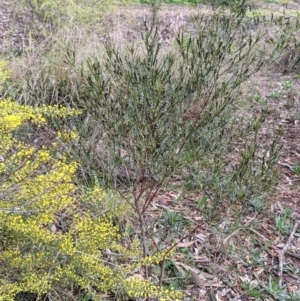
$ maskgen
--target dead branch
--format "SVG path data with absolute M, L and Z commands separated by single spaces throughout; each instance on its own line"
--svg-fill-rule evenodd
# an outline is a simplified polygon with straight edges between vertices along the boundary
M 279 285 L 282 286 L 282 280 L 283 268 L 283 264 L 284 256 L 291 243 L 295 233 L 299 225 L 299 221 L 296 221 L 288 239 L 285 245 L 281 251 L 280 253 L 279 260 L 279 269 L 278 273 L 279 279 Z

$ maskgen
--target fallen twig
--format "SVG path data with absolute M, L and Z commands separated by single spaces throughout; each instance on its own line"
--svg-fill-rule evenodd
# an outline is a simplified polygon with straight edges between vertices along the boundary
M 251 231 L 259 236 L 266 242 L 271 242 L 270 240 L 257 231 L 251 228 L 250 227 L 250 231 Z M 285 252 L 285 255 L 288 255 L 295 258 L 300 259 L 300 254 L 295 253 L 291 252 Z M 270 245 L 269 247 L 278 252 L 279 254 L 280 247 L 275 247 L 277 246 Z
M 286 252 L 286 254 L 290 256 L 295 258 L 300 259 L 300 254 L 293 253 L 291 252 Z
M 286 163 L 278 161 L 277 164 L 288 168 L 289 169 L 293 172 L 294 168 L 293 170 L 293 167 Z
M 279 269 L 278 273 L 279 279 L 279 284 L 281 287 L 282 283 L 283 265 L 284 256 L 287 251 L 287 250 L 290 245 L 294 235 L 299 225 L 299 221 L 297 221 L 294 225 L 294 226 L 286 243 L 280 253 L 279 260 Z

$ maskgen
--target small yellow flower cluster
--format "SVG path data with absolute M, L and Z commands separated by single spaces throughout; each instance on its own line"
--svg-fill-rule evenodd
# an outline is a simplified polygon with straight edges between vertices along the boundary
M 149 256 L 139 262 L 139 264 L 144 265 L 145 265 L 149 266 L 154 264 L 156 265 L 160 263 L 160 262 L 168 257 L 170 257 L 172 256 L 174 251 L 173 252 L 173 248 L 172 250 L 165 250 L 161 252 L 157 252 L 157 253 L 151 256 Z
M 248 254 L 245 258 L 245 260 L 248 264 L 252 264 L 253 263 L 249 255 Z
M 114 246 L 114 250 L 123 255 L 132 258 L 136 258 L 139 260 L 142 256 L 143 252 L 140 246 L 140 242 L 136 239 L 131 242 L 130 246 L 126 247 L 123 246 L 119 244 L 115 244 Z M 140 266 L 141 265 L 139 261 L 138 266 Z
M 70 131 L 64 130 L 59 132 L 58 132 L 57 136 L 61 141 L 66 143 L 67 142 L 68 142 L 78 139 L 79 136 L 77 131 Z
M 0 262 L 5 263 L 6 282 L 0 277 L 0 296 L 6 296 L 4 300 L 11 300 L 19 291 L 28 291 L 38 294 L 43 294 L 51 290 L 51 283 L 48 272 L 52 267 L 53 262 L 52 258 L 57 258 L 60 242 L 66 244 L 67 238 L 61 239 L 60 235 L 56 235 L 48 229 L 48 223 L 54 223 L 56 213 L 73 203 L 74 199 L 71 195 L 76 189 L 74 182 L 77 162 L 68 163 L 64 155 L 60 160 L 51 157 L 51 148 L 36 149 L 14 138 L 14 131 L 26 121 L 40 125 L 46 122 L 45 116 L 65 117 L 79 112 L 64 108 L 44 106 L 34 108 L 20 105 L 13 101 L 8 99 L 0 101 L 0 173 L 1 177 L 0 188 L 1 201 L 0 206 L 0 238 L 2 243 L 0 247 Z M 15 282 L 9 282 L 10 277 Z
M 7 234 L 8 234 L 15 239 L 14 241 L 16 248 L 19 242 L 25 245 L 32 245 L 42 243 L 50 243 L 55 239 L 49 230 L 41 226 L 44 221 L 44 219 L 40 221 L 35 215 L 31 218 L 27 219 L 20 215 L 19 216 L 17 211 L 16 214 L 8 214 L 2 211 L 0 214 L 0 220 L 1 220 L 0 224 L 2 229 L 6 229 Z M 50 217 L 46 216 L 46 221 Z
M 72 183 L 77 166 L 75 162 L 67 164 L 63 161 L 56 160 L 50 157 L 49 150 L 43 149 L 37 151 L 31 147 L 25 146 L 21 150 L 22 144 L 20 144 L 16 147 L 17 153 L 10 155 L 8 149 L 4 155 L 4 161 L 0 166 L 0 173 L 9 174 L 9 176 L 1 185 L 2 190 L 12 193 L 15 201 L 11 203 L 11 198 L 3 199 L 1 206 L 13 212 L 17 210 L 21 211 L 25 210 L 32 213 L 45 213 L 49 215 L 50 219 L 42 221 L 45 223 L 49 222 L 56 211 L 65 207 L 74 201 L 68 194 L 75 191 L 76 186 Z M 47 172 L 41 174 L 42 170 Z M 15 143 L 14 146 L 19 143 Z
M 21 123 L 29 119 L 33 124 L 41 125 L 46 123 L 45 117 L 60 118 L 64 118 L 68 116 L 73 116 L 81 114 L 81 110 L 71 109 L 59 105 L 49 106 L 45 105 L 35 106 L 29 106 L 21 105 L 9 99 L 5 99 L 0 102 L 0 111 L 1 123 L 5 124 L 5 120 L 10 121 L 9 119 L 19 118 L 17 119 L 22 121 Z M 12 115 L 14 117 L 8 117 Z
M 23 291 L 26 291 L 27 288 L 30 287 L 31 293 L 35 293 L 40 297 L 45 294 L 51 291 L 51 283 L 49 282 L 49 278 L 47 274 L 43 273 L 37 273 L 36 271 L 32 271 L 26 278 L 24 282 L 19 286 L 23 287 Z
M 102 202 L 103 198 L 105 197 L 105 193 L 103 189 L 96 187 L 92 189 L 90 188 L 84 189 L 86 190 L 82 192 L 81 198 L 82 202 L 87 203 L 98 203 Z
M 0 287 L 2 290 L 1 289 L 0 301 L 14 301 L 16 300 L 14 296 L 23 291 L 23 290 L 19 285 L 10 283 L 8 281 L 0 279 Z
M 5 128 L 10 129 L 14 129 L 18 127 L 22 124 L 22 120 L 20 116 L 11 115 L 7 115 L 2 118 L 2 127 Z
M 152 283 L 151 282 L 146 280 L 142 280 L 137 277 L 130 277 L 130 278 L 124 281 L 123 280 L 123 284 L 127 293 L 130 297 L 139 298 L 157 298 L 161 301 L 172 300 L 179 300 L 183 297 L 182 293 L 171 288 L 172 289 L 161 288 L 163 287 L 156 286 Z
M 92 292 L 91 287 L 93 286 L 102 292 L 108 292 L 112 290 L 116 287 L 116 283 L 119 283 L 120 279 L 121 278 L 114 274 L 112 269 L 104 264 L 95 256 L 77 251 L 74 255 L 68 258 L 69 264 L 64 266 L 58 266 L 54 270 L 52 266 L 53 273 L 50 278 L 52 282 L 57 283 L 61 286 L 74 286 L 75 283 L 82 288 L 89 288 Z
M 0 173 L 9 175 L 1 185 L 1 190 L 5 191 L 13 196 L 15 202 L 11 202 L 11 197 L 7 199 L 3 199 L 1 203 L 2 207 L 11 212 L 16 210 L 34 213 L 39 212 L 47 214 L 43 216 L 43 222 L 46 223 L 52 219 L 52 215 L 58 210 L 74 201 L 69 194 L 75 190 L 75 185 L 73 184 L 74 176 L 77 166 L 75 162 L 67 164 L 64 156 L 60 161 L 51 157 L 49 149 L 44 148 L 37 150 L 15 139 L 12 132 L 25 121 L 30 120 L 35 123 L 40 124 L 46 122 L 43 116 L 44 112 L 51 113 L 51 107 L 34 108 L 26 106 L 22 106 L 10 100 L 4 100 L 0 102 L 0 133 L 2 137 L 0 144 L 0 153 L 2 161 L 0 164 Z M 60 113 L 55 107 L 54 109 L 55 115 L 66 116 L 67 112 L 63 108 Z M 74 111 L 70 111 L 71 115 L 77 113 Z M 12 217 L 11 223 L 16 223 Z M 39 215 L 39 220 L 41 223 L 41 215 Z M 31 218 L 31 226 L 34 222 Z M 13 153 L 10 151 L 14 149 Z
M 118 229 L 117 227 L 113 227 L 110 222 L 103 220 L 103 218 L 93 218 L 88 215 L 84 216 L 74 216 L 74 227 L 73 231 L 76 233 L 78 238 L 77 247 L 80 250 L 86 251 L 90 253 L 93 252 L 97 252 L 97 250 L 102 249 L 110 248 L 113 242 L 119 238 Z
M 75 254 L 77 249 L 75 243 L 74 244 L 74 239 L 71 235 L 70 233 L 66 233 L 63 235 L 61 235 L 61 240 L 59 246 L 59 252 L 64 255 L 68 255 L 71 256 Z
M 83 274 L 84 277 L 81 276 L 78 282 L 81 287 L 87 287 L 91 285 L 97 286 L 102 292 L 107 292 L 113 289 L 116 285 L 116 281 L 118 277 L 115 277 L 112 269 L 100 262 L 98 258 L 91 256 L 87 254 L 79 254 L 74 261 L 74 267 L 80 263 L 80 270 L 77 271 L 77 275 Z

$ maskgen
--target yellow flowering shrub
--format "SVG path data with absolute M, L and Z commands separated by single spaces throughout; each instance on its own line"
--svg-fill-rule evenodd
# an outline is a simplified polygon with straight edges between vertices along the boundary
M 26 292 L 36 295 L 35 300 L 46 300 L 44 296 L 51 296 L 50 301 L 63 292 L 62 300 L 70 300 L 65 296 L 75 289 L 83 291 L 95 300 L 101 300 L 101 294 L 105 293 L 122 292 L 133 298 L 157 297 L 161 300 L 179 299 L 180 293 L 158 287 L 149 281 L 127 277 L 139 266 L 157 264 L 169 255 L 164 252 L 155 255 L 144 260 L 140 260 L 142 252 L 137 239 L 129 245 L 123 245 L 118 227 L 113 225 L 111 215 L 97 211 L 97 206 L 105 197 L 105 192 L 98 187 L 79 190 L 74 183 L 78 163 L 69 161 L 63 153 L 58 158 L 52 154 L 58 144 L 37 148 L 17 138 L 15 133 L 25 122 L 45 127 L 47 117 L 64 118 L 81 112 L 56 106 L 44 106 L 34 107 L 24 106 L 8 99 L 0 100 L 0 264 L 0 301 L 16 300 L 18 295 Z M 78 138 L 75 132 L 62 132 L 57 134 L 57 139 L 67 141 Z
M 147 280 L 142 280 L 137 277 L 132 277 L 127 280 L 124 281 L 125 286 L 127 291 L 129 295 L 135 298 L 148 298 L 154 296 L 156 296 L 160 301 L 167 300 L 179 300 L 182 298 L 182 294 L 180 292 L 176 291 L 173 289 L 167 289 L 153 285 L 154 284 Z
M 172 250 L 166 250 L 159 252 L 156 253 L 152 255 L 147 257 L 140 261 L 140 264 L 150 266 L 154 264 L 158 265 L 160 262 L 167 258 L 172 256 L 174 252 L 174 249 L 170 249 Z

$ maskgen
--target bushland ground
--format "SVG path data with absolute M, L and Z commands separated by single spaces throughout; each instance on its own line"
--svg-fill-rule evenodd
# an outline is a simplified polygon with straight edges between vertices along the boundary
M 187 300 L 299 300 L 300 292 L 300 226 L 295 232 L 283 257 L 283 275 L 280 280 L 279 272 L 280 266 L 280 255 L 292 231 L 293 227 L 300 219 L 300 49 L 298 43 L 298 48 L 279 56 L 273 65 L 264 67 L 244 84 L 235 105 L 235 115 L 243 117 L 253 115 L 265 114 L 266 118 L 260 139 L 262 144 L 271 130 L 283 130 L 280 142 L 282 148 L 276 167 L 278 178 L 275 187 L 247 205 L 246 209 L 231 208 L 210 220 L 209 213 L 199 187 L 198 178 L 192 174 L 185 188 L 175 189 L 161 188 L 153 201 L 145 219 L 154 221 L 155 227 L 159 228 L 163 225 L 171 237 L 180 238 L 180 234 L 194 225 L 201 224 L 197 231 L 185 237 L 178 245 L 172 260 L 168 262 L 165 268 L 166 282 L 184 291 Z M 39 30 L 43 28 L 31 23 L 32 19 L 29 12 L 23 12 L 18 1 L 5 1 L 0 2 L 0 50 L 2 59 L 9 59 L 12 70 L 12 80 L 19 84 L 27 76 L 37 74 L 42 62 L 52 64 L 59 68 L 63 51 L 60 47 L 58 36 L 66 44 L 70 43 L 82 60 L 103 50 L 102 46 L 107 40 L 122 45 L 140 42 L 144 20 L 150 19 L 150 10 L 148 6 L 138 4 L 126 5 L 118 5 L 90 27 L 86 28 L 82 25 L 66 30 L 62 26 L 55 32 L 56 40 Z M 162 45 L 168 49 L 174 47 L 174 41 L 180 28 L 184 28 L 191 31 L 195 30 L 191 24 L 192 15 L 196 10 L 209 14 L 213 11 L 211 7 L 203 4 L 196 7 L 185 5 L 164 4 L 159 11 L 159 33 Z M 282 14 L 295 15 L 300 11 L 300 5 L 295 1 L 253 1 L 247 14 L 258 13 L 264 16 L 278 15 Z M 39 59 L 50 44 L 48 60 Z M 237 162 L 233 151 L 230 166 L 234 171 Z M 298 61 L 292 67 L 290 61 L 298 55 Z M 267 32 L 273 33 L 274 28 L 262 28 Z M 132 217 L 131 226 L 135 227 L 135 221 Z M 45 139 L 45 135 L 41 134 L 41 140 Z M 215 6 L 214 10 L 221 9 Z M 254 31 L 259 29 L 249 28 Z

